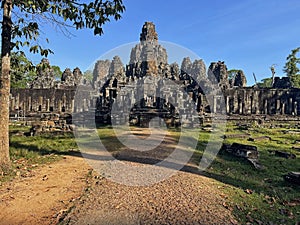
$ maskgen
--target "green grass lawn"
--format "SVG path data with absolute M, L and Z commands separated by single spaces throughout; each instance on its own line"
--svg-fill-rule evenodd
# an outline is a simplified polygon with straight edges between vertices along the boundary
M 31 170 L 43 164 L 51 163 L 58 160 L 62 158 L 62 155 L 70 154 L 74 152 L 78 151 L 76 143 L 74 137 L 72 133 L 67 133 L 63 135 L 53 136 L 55 135 L 46 134 L 39 136 L 28 136 L 18 135 L 22 132 L 28 132 L 31 127 L 23 126 L 10 126 L 10 153 L 12 164 L 11 170 L 6 172 L 5 176 L 0 176 L 0 181 L 5 181 L 13 179 L 17 175 L 25 176 L 29 174 Z
M 264 140 L 252 142 L 247 140 L 247 138 L 228 138 L 223 141 L 229 144 L 235 142 L 257 146 L 260 154 L 259 161 L 264 166 L 264 170 L 258 170 L 245 160 L 241 158 L 235 157 L 225 152 L 220 152 L 212 164 L 203 174 L 206 176 L 216 179 L 216 185 L 223 190 L 226 195 L 224 200 L 227 204 L 223 207 L 232 209 L 234 214 L 241 224 L 284 224 L 295 224 L 300 221 L 300 188 L 284 181 L 283 175 L 290 171 L 300 171 L 300 152 L 292 148 L 294 145 L 300 147 L 300 133 L 288 133 L 285 128 L 265 128 L 254 125 L 247 128 L 233 124 L 235 123 L 228 123 L 226 129 L 226 134 L 247 134 L 252 137 L 269 136 L 272 140 Z M 18 131 L 28 131 L 30 127 L 12 126 L 10 129 L 10 149 L 13 166 L 13 171 L 5 176 L 0 177 L 2 181 L 13 178 L 18 172 L 24 174 L 33 169 L 38 165 L 55 161 L 60 159 L 63 154 L 70 154 L 78 150 L 73 134 L 69 134 L 55 136 L 51 135 L 46 135 L 31 137 L 17 136 Z M 115 135 L 114 130 L 110 127 L 102 127 L 97 130 L 102 143 L 109 151 L 114 152 L 123 147 Z M 200 132 L 197 148 L 193 156 L 192 161 L 197 163 L 200 159 L 211 134 L 209 131 Z M 290 152 L 296 155 L 297 159 L 287 159 L 274 156 L 275 155 L 268 151 L 277 150 Z M 178 140 L 180 133 L 175 128 L 169 132 Z M 82 141 L 88 143 L 94 141 L 93 137 L 86 136 Z M 194 138 L 187 132 L 183 134 L 190 138 Z
M 233 156 L 225 152 L 220 152 L 210 167 L 204 174 L 221 182 L 221 186 L 228 196 L 227 203 L 242 224 L 250 223 L 251 224 L 295 224 L 300 221 L 300 187 L 284 181 L 283 175 L 291 171 L 300 171 L 300 152 L 291 148 L 294 146 L 299 145 L 300 135 L 291 134 L 285 133 L 286 129 L 280 128 L 263 128 L 256 126 L 251 126 L 247 130 L 231 123 L 227 124 L 227 130 L 226 134 L 250 134 L 250 137 L 269 136 L 272 140 L 249 141 L 245 138 L 231 138 L 225 139 L 224 143 L 230 144 L 234 142 L 258 146 L 257 147 L 260 155 L 259 158 L 260 163 L 264 166 L 264 170 L 257 170 L 249 163 L 244 159 Z M 269 151 L 279 150 L 295 154 L 297 159 L 288 159 L 277 157 Z M 200 155 L 203 148 L 198 149 Z M 200 134 L 200 138 L 205 134 Z

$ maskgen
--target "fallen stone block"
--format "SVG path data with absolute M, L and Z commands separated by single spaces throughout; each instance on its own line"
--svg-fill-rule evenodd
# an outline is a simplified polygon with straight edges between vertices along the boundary
M 296 146 L 292 146 L 292 150 L 293 149 L 297 151 L 300 151 L 300 147 Z
M 241 144 L 237 143 L 233 143 L 230 148 L 231 149 L 231 153 L 237 156 L 247 158 L 258 158 L 258 151 L 256 146 L 250 145 Z
M 257 169 L 261 170 L 264 169 L 263 165 L 259 163 L 261 162 L 258 161 L 258 159 L 254 159 L 248 158 L 247 160 Z
M 300 172 L 289 172 L 288 174 L 284 175 L 284 179 L 285 181 L 299 185 L 300 185 Z
M 258 160 L 259 154 L 256 146 L 250 145 L 241 144 L 237 143 L 233 143 L 231 146 L 227 144 L 223 144 L 221 150 L 224 150 L 238 157 L 241 157 L 246 159 L 257 169 L 263 169 L 264 167 L 259 162 L 259 158 Z
M 291 153 L 280 151 L 276 151 L 278 150 L 274 151 L 275 155 L 275 156 L 280 157 L 282 157 L 288 159 L 295 159 L 296 157 L 296 155 Z
M 250 134 L 227 134 L 223 136 L 225 137 L 223 138 L 237 138 L 242 139 L 249 138 Z
M 259 136 L 261 137 L 257 137 L 253 138 L 253 137 L 248 138 L 248 141 L 261 141 L 265 140 L 270 141 L 271 139 L 271 137 L 267 136 Z
M 230 147 L 231 149 L 231 145 L 229 144 L 224 144 L 223 142 L 221 149 L 219 150 L 223 152 L 226 151 L 228 152 L 231 151 Z
M 300 134 L 300 131 L 298 130 L 284 130 L 283 133 L 285 134 L 298 135 Z

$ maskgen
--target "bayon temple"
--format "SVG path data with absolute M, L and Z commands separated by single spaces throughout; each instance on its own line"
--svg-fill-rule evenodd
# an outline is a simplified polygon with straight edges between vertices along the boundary
M 300 113 L 300 89 L 292 88 L 288 79 L 275 77 L 273 88 L 261 88 L 255 85 L 250 87 L 246 86 L 246 78 L 241 69 L 229 80 L 226 64 L 220 61 L 211 63 L 207 68 L 202 60 L 191 61 L 189 57 L 183 58 L 181 65 L 177 63 L 169 63 L 166 49 L 159 42 L 154 23 L 147 22 L 143 25 L 140 37 L 140 42 L 131 50 L 129 63 L 125 65 L 118 55 L 110 59 L 97 61 L 93 67 L 93 81 L 86 80 L 78 67 L 73 70 L 67 69 L 63 72 L 60 81 L 55 80 L 54 74 L 46 58 L 42 62 L 45 66 L 39 70 L 37 78 L 31 83 L 27 89 L 12 89 L 10 100 L 10 118 L 21 118 L 27 120 L 44 115 L 54 113 L 61 115 L 82 115 L 83 119 L 87 119 L 86 115 L 92 115 L 97 124 L 108 124 L 112 123 L 121 124 L 126 123 L 144 126 L 154 117 L 159 117 L 163 119 L 171 126 L 178 126 L 182 125 L 193 126 L 206 116 L 213 114 L 220 114 L 233 118 L 239 116 L 270 116 L 297 117 Z

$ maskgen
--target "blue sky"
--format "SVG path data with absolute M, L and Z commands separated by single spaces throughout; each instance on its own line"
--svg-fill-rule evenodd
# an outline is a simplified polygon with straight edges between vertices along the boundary
M 76 36 L 69 38 L 49 27 L 44 28 L 45 35 L 49 38 L 50 43 L 44 46 L 52 49 L 55 54 L 48 57 L 52 65 L 59 65 L 63 71 L 67 66 L 72 69 L 78 66 L 84 72 L 89 65 L 106 52 L 123 44 L 138 41 L 142 26 L 145 21 L 151 21 L 155 23 L 157 32 L 160 40 L 174 43 L 189 49 L 202 58 L 208 67 L 211 61 L 224 61 L 229 69 L 241 69 L 245 72 L 249 85 L 255 84 L 251 73 L 256 74 L 258 80 L 271 76 L 270 66 L 276 63 L 276 75 L 283 76 L 282 69 L 291 50 L 300 46 L 300 0 L 294 0 L 219 0 L 192 0 L 188 1 L 170 0 L 153 0 L 149 1 L 139 0 L 124 0 L 126 9 L 121 20 L 108 23 L 104 27 L 104 36 L 93 36 L 92 30 L 71 31 Z M 40 60 L 40 56 L 28 56 L 37 64 Z

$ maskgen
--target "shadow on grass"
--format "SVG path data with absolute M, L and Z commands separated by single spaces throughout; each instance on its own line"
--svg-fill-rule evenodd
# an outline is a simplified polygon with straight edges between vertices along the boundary
M 274 188 L 292 188 L 300 191 L 300 188 L 284 182 L 282 175 L 294 169 L 300 169 L 300 164 L 292 160 L 288 161 L 283 159 L 272 158 L 264 153 L 262 161 L 266 168 L 267 169 L 261 171 L 256 169 L 246 160 L 232 156 L 227 153 L 220 152 L 209 168 L 205 171 L 199 171 L 198 166 L 204 150 L 196 150 L 193 155 L 190 161 L 187 165 L 182 165 L 181 171 L 187 172 L 212 178 L 229 185 L 244 189 L 250 189 L 254 190 L 258 193 L 262 192 L 272 194 L 274 194 Z M 166 158 L 168 154 L 175 149 L 168 146 L 174 145 L 175 140 L 171 137 L 167 137 L 162 144 L 160 151 L 164 154 L 161 155 L 157 154 L 151 154 L 156 150 L 146 151 L 143 155 L 138 151 L 130 151 L 130 154 L 126 154 L 126 151 L 118 140 L 118 138 L 108 135 L 100 138 L 106 146 L 115 146 L 118 150 L 110 151 L 111 157 L 99 156 L 85 152 L 84 157 L 93 160 L 112 160 L 111 156 L 118 160 L 151 165 L 157 164 Z M 69 148 L 65 150 L 60 150 L 47 147 L 47 145 L 51 145 L 51 142 L 45 146 L 41 146 L 41 143 L 38 144 L 34 142 L 24 143 L 23 139 L 15 140 L 11 141 L 11 147 L 17 149 L 25 149 L 42 156 L 51 154 L 60 155 L 67 155 L 77 157 L 83 157 L 80 151 Z M 40 139 L 47 138 L 54 142 L 58 140 L 64 141 L 74 137 L 71 135 L 56 137 L 44 136 Z M 204 149 L 207 142 L 204 138 L 201 142 L 199 138 L 197 146 L 197 149 Z M 162 164 L 166 167 L 171 169 L 178 168 L 178 164 L 171 162 Z
M 247 160 L 233 156 L 225 152 L 220 152 L 207 170 L 201 172 L 198 168 L 199 163 L 203 154 L 207 141 L 206 134 L 203 136 L 199 137 L 197 147 L 189 163 L 182 166 L 182 171 L 211 178 L 234 187 L 240 188 L 242 193 L 247 189 L 251 189 L 258 194 L 262 193 L 262 196 L 252 195 L 240 197 L 240 205 L 243 205 L 245 201 L 250 206 L 244 210 L 246 218 L 248 212 L 253 209 L 251 201 L 265 201 L 264 195 L 275 196 L 281 207 L 287 207 L 280 203 L 293 199 L 300 198 L 300 188 L 284 181 L 282 175 L 293 170 L 300 171 L 300 164 L 299 159 L 293 160 L 279 158 L 269 154 L 268 149 L 275 150 L 279 145 L 274 142 L 258 142 L 254 144 L 264 151 L 260 151 L 260 162 L 265 166 L 265 170 L 256 170 Z M 101 140 L 111 155 L 110 157 L 106 156 L 100 156 L 87 152 L 83 153 L 84 157 L 90 160 L 111 161 L 113 155 L 115 159 L 126 162 L 133 162 L 142 164 L 162 166 L 160 162 L 166 158 L 167 153 L 174 151 L 170 146 L 176 144 L 176 138 L 169 137 L 165 139 L 159 154 L 155 154 L 155 150 L 148 151 L 143 153 L 136 151 L 126 149 L 110 129 L 100 129 Z M 82 157 L 82 153 L 77 150 L 58 150 L 34 143 L 27 142 L 26 144 L 16 140 L 12 142 L 12 147 L 21 149 L 24 148 L 42 155 L 52 154 L 63 155 L 68 155 L 76 157 Z M 171 162 L 162 164 L 165 168 L 176 169 L 181 165 Z M 86 137 L 84 144 L 87 147 L 93 147 L 93 139 Z M 62 137 L 48 137 L 57 140 L 68 140 L 70 136 Z M 268 203 L 263 203 L 266 205 L 260 204 L 268 209 L 270 207 Z M 278 213 L 278 209 L 276 209 L 273 213 Z M 138 134 L 138 136 L 148 136 L 142 135 Z M 193 139 L 186 139 L 188 141 Z
M 32 144 L 29 145 L 14 141 L 10 145 L 11 148 L 20 149 L 26 149 L 26 150 L 34 152 L 41 156 L 50 155 L 50 154 L 63 155 L 69 155 L 78 157 L 82 157 L 80 151 L 76 150 L 67 150 L 63 151 L 50 149 L 46 148 L 41 148 L 36 145 Z

